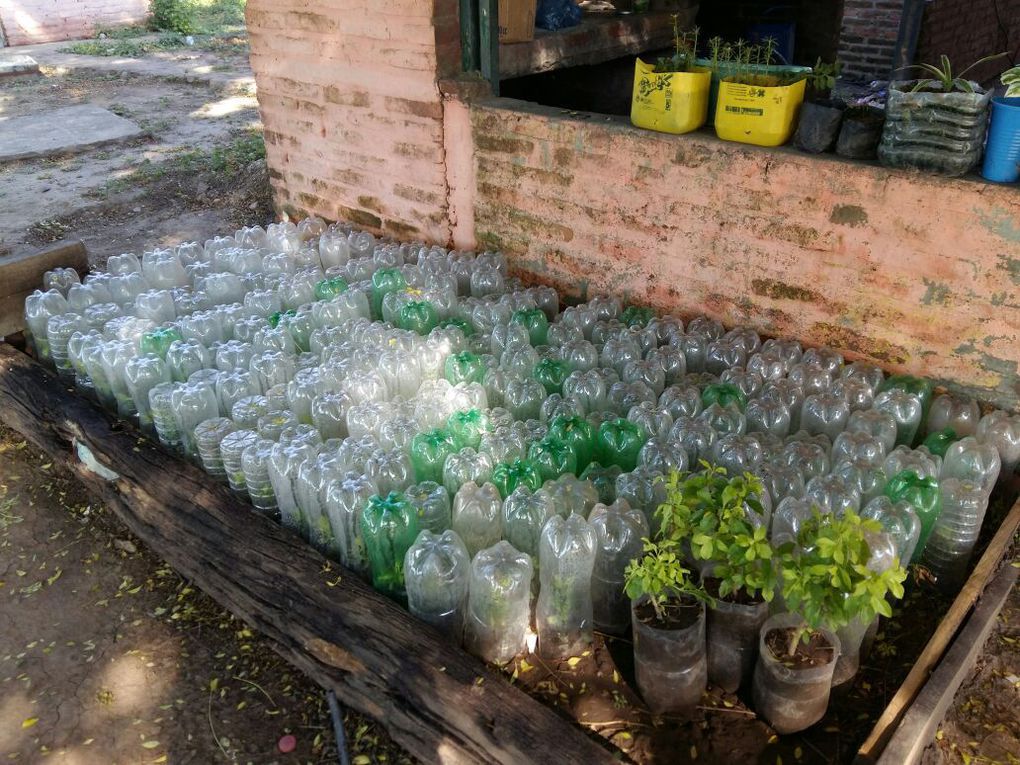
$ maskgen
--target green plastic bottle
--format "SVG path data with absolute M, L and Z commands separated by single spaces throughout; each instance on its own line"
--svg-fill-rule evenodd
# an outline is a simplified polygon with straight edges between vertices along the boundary
M 171 343 L 175 341 L 184 339 L 181 334 L 176 328 L 157 328 L 142 334 L 140 342 L 140 348 L 141 354 L 154 354 L 164 359 Z
M 443 468 L 447 457 L 459 449 L 450 433 L 443 429 L 435 429 L 424 433 L 419 433 L 412 439 L 410 447 L 410 456 L 417 483 L 425 481 L 433 481 L 441 484 L 443 479 Z
M 535 365 L 533 375 L 537 381 L 541 383 L 549 395 L 556 393 L 562 394 L 562 388 L 564 381 L 570 372 L 568 365 L 562 361 L 554 359 L 543 359 Z
M 328 279 L 324 279 L 316 283 L 315 288 L 315 294 L 316 300 L 321 301 L 331 300 L 344 292 L 348 289 L 348 283 L 341 277 L 335 277 Z
M 951 445 L 961 438 L 952 428 L 948 427 L 928 435 L 923 442 L 923 446 L 930 452 L 941 457 L 945 457 L 946 452 Z
M 621 314 L 620 319 L 623 323 L 630 327 L 645 327 L 654 316 L 652 309 L 647 307 L 632 305 L 626 308 Z
M 531 444 L 528 455 L 528 460 L 536 467 L 543 482 L 547 480 L 554 480 L 565 473 L 576 474 L 578 470 L 576 453 L 568 444 L 554 437 L 548 436 L 540 441 Z
M 383 268 L 375 271 L 372 277 L 372 283 L 370 307 L 373 319 L 378 320 L 382 318 L 382 301 L 388 293 L 403 289 L 407 286 L 402 272 L 396 268 Z
M 268 321 L 271 327 L 274 328 L 278 327 L 281 321 L 286 318 L 293 317 L 296 315 L 296 311 L 289 309 L 290 310 L 274 312 L 268 316 Z
M 473 335 L 475 331 L 471 323 L 462 318 L 454 316 L 441 321 L 438 326 L 442 328 L 452 327 L 460 329 L 463 333 L 465 337 L 469 337 Z
M 602 423 L 599 427 L 595 442 L 596 460 L 604 466 L 613 465 L 620 467 L 623 472 L 630 472 L 636 467 L 639 453 L 646 439 L 642 429 L 637 425 L 624 418 L 615 418 Z
M 579 468 L 589 465 L 594 458 L 595 431 L 591 424 L 583 417 L 568 415 L 560 415 L 550 421 L 547 436 L 554 438 L 564 443 L 573 449 L 576 457 L 576 464 Z
M 738 386 L 728 383 L 717 383 L 706 386 L 702 392 L 702 405 L 706 409 L 716 402 L 723 407 L 733 403 L 743 413 L 746 408 L 746 394 Z
M 512 314 L 510 324 L 522 324 L 528 331 L 531 346 L 545 345 L 547 342 L 548 320 L 544 312 L 540 308 L 532 309 L 519 309 Z
M 447 431 L 451 437 L 457 450 L 469 447 L 473 449 L 478 449 L 483 434 L 489 430 L 489 423 L 488 416 L 479 409 L 471 409 L 452 413 L 447 420 Z
M 542 486 L 542 480 L 538 470 L 529 460 L 517 460 L 511 463 L 499 463 L 493 468 L 492 482 L 498 489 L 502 498 L 506 499 L 517 487 L 523 485 L 528 487 L 533 491 L 537 491 Z
M 413 331 L 423 336 L 428 334 L 438 325 L 439 319 L 437 311 L 430 301 L 412 301 L 401 307 L 397 321 L 398 326 L 402 329 Z
M 404 581 L 404 561 L 407 550 L 414 544 L 419 532 L 418 514 L 415 508 L 401 492 L 391 492 L 384 497 L 377 495 L 371 496 L 361 514 L 361 531 L 371 571 L 373 586 L 382 593 L 402 603 L 407 602 Z
M 617 498 L 616 489 L 616 480 L 623 471 L 617 466 L 613 465 L 604 467 L 597 462 L 591 462 L 580 475 L 580 479 L 589 481 L 594 485 L 599 497 L 599 502 L 608 505 L 612 504 Z
M 921 523 L 921 533 L 911 561 L 918 562 L 921 558 L 927 541 L 941 512 L 941 495 L 938 482 L 933 478 L 921 478 L 913 470 L 903 470 L 889 480 L 884 489 L 884 494 L 895 503 L 905 499 L 915 510 Z
M 482 383 L 486 370 L 485 363 L 478 355 L 469 351 L 465 351 L 449 355 L 445 362 L 445 379 L 453 385 L 463 382 L 472 383 L 470 382 Z

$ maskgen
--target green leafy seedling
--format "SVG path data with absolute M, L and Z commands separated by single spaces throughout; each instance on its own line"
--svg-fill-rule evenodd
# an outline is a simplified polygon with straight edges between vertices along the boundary
M 634 601 L 646 595 L 659 621 L 666 621 L 666 605 L 671 598 L 687 596 L 703 602 L 711 601 L 704 589 L 689 579 L 690 571 L 683 566 L 680 551 L 680 544 L 670 539 L 663 539 L 657 543 L 645 538 L 644 543 L 643 556 L 630 562 L 625 570 L 625 592 Z

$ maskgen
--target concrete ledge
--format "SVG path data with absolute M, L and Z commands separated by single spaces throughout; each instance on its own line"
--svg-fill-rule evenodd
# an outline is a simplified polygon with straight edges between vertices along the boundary
M 30 56 L 23 54 L 0 54 L 0 79 L 17 76 L 39 74 L 40 72 L 38 63 Z
M 59 153 L 75 153 L 106 144 L 118 142 L 139 136 L 144 132 L 137 124 L 99 107 L 87 105 L 79 105 L 8 119 L 0 119 L 0 162 L 48 156 Z

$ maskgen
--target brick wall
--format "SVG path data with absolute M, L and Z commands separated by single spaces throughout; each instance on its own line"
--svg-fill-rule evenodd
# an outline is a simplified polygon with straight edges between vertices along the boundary
M 405 239 L 450 240 L 444 141 L 443 100 L 438 81 L 459 66 L 459 27 L 456 14 L 457 0 L 390 0 L 384 4 L 368 0 L 249 0 L 246 15 L 271 177 L 277 206 L 286 211 L 318 214 L 329 219 L 343 219 Z
M 840 32 L 838 58 L 843 64 L 844 77 L 861 80 L 885 79 L 889 76 L 902 13 L 903 0 L 844 0 L 842 26 Z
M 1020 311 L 1020 198 L 1014 189 L 964 180 L 949 180 L 781 151 L 745 147 L 698 134 L 675 137 L 636 130 L 620 119 L 574 120 L 557 110 L 504 100 L 471 106 L 476 182 L 474 225 L 479 247 L 506 250 L 518 268 L 580 296 L 609 293 L 688 316 L 704 312 L 728 324 L 747 323 L 765 333 L 831 345 L 891 368 L 952 380 L 983 398 L 1016 408 L 1020 384 L 1017 372 Z
M 946 53 L 954 65 L 959 71 L 985 56 L 1007 51 L 1014 57 L 1020 52 L 1020 0 L 933 0 L 926 5 L 918 45 L 917 59 L 921 62 L 937 63 L 940 55 Z M 1005 58 L 982 65 L 966 75 L 980 82 L 988 82 L 1011 65 L 1011 58 Z
M 92 36 L 97 28 L 139 23 L 145 20 L 148 12 L 148 0 L 0 0 L 0 19 L 6 38 L 6 45 L 13 46 L 88 37 Z

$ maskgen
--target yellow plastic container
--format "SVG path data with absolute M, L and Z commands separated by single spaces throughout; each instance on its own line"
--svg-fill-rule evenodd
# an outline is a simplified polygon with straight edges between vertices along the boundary
M 714 120 L 717 135 L 720 139 L 763 146 L 778 146 L 787 142 L 794 132 L 800 107 L 804 96 L 807 81 L 803 79 L 788 86 L 769 86 L 751 85 L 723 80 L 719 86 L 719 93 Z
M 687 133 L 700 127 L 706 122 L 711 78 L 710 71 L 655 73 L 654 66 L 637 59 L 635 65 L 635 73 L 632 99 L 631 118 L 632 124 L 638 127 L 673 134 Z

